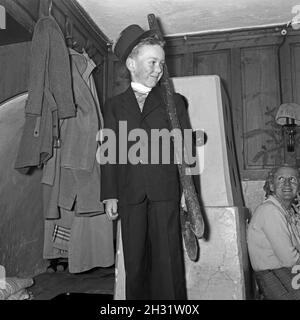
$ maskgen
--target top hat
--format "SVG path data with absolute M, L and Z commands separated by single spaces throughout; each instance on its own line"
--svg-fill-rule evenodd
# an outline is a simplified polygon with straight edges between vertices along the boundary
M 144 31 L 139 25 L 134 24 L 127 27 L 122 31 L 119 39 L 118 39 L 116 44 L 114 50 L 115 55 L 123 62 L 125 62 L 128 56 L 131 52 L 134 47 L 143 39 L 155 34 L 155 31 L 153 30 Z

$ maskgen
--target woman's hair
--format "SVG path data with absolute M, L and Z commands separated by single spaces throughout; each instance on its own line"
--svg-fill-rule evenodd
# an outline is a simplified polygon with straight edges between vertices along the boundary
M 298 167 L 296 167 L 289 165 L 284 164 L 284 165 L 277 166 L 271 169 L 268 173 L 265 183 L 263 187 L 263 189 L 265 192 L 265 197 L 267 198 L 268 196 L 273 194 L 273 192 L 270 188 L 270 185 L 274 183 L 274 177 L 277 171 L 281 168 L 288 167 L 286 168 L 291 168 L 295 169 L 298 173 L 298 177 L 300 176 L 300 172 Z

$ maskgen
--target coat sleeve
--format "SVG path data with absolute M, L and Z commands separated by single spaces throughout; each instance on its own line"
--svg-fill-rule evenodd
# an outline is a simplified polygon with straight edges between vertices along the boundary
M 102 162 L 104 158 L 103 154 L 106 153 L 106 156 L 109 152 L 111 156 L 109 162 L 101 163 L 101 201 L 109 199 L 118 199 L 118 167 L 116 163 L 118 154 L 117 153 L 117 148 L 118 122 L 115 116 L 114 111 L 114 104 L 112 100 L 108 100 L 105 104 L 103 109 L 104 119 L 104 124 L 103 135 L 104 141 L 101 145 L 100 150 L 100 158 Z M 111 136 L 115 135 L 115 139 Z
M 28 88 L 28 99 L 25 110 L 27 114 L 37 115 L 41 116 L 42 110 L 43 99 L 45 80 L 46 68 L 46 64 L 48 59 L 49 43 L 49 38 L 47 34 L 47 30 L 45 25 L 44 20 L 39 20 L 36 25 L 34 31 L 31 48 L 30 71 L 29 81 Z

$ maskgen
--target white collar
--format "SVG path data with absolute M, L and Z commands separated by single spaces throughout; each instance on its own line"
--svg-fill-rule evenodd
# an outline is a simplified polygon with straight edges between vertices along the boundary
M 131 82 L 131 86 L 133 90 L 142 94 L 147 94 L 153 89 L 148 87 L 140 83 L 135 82 Z

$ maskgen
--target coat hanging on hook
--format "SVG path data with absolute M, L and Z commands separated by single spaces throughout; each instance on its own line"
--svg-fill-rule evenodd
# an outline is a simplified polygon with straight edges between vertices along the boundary
M 52 8 L 52 0 L 40 0 L 39 3 L 39 18 L 43 17 L 44 16 L 51 16 Z
M 60 143 L 59 120 L 76 116 L 76 108 L 73 100 L 72 83 L 68 51 L 65 44 L 64 36 L 60 28 L 55 19 L 51 16 L 43 16 L 36 23 L 32 40 L 31 51 L 30 74 L 28 88 L 28 99 L 25 110 L 25 113 L 29 115 L 26 119 L 15 165 L 16 169 L 23 173 L 28 173 L 31 167 L 39 167 L 47 162 L 53 155 L 53 148 L 60 148 Z
M 73 23 L 69 17 L 69 16 L 66 15 L 65 18 L 65 36 L 67 47 L 75 50 L 80 53 L 82 53 L 82 48 L 78 42 L 73 40 Z

